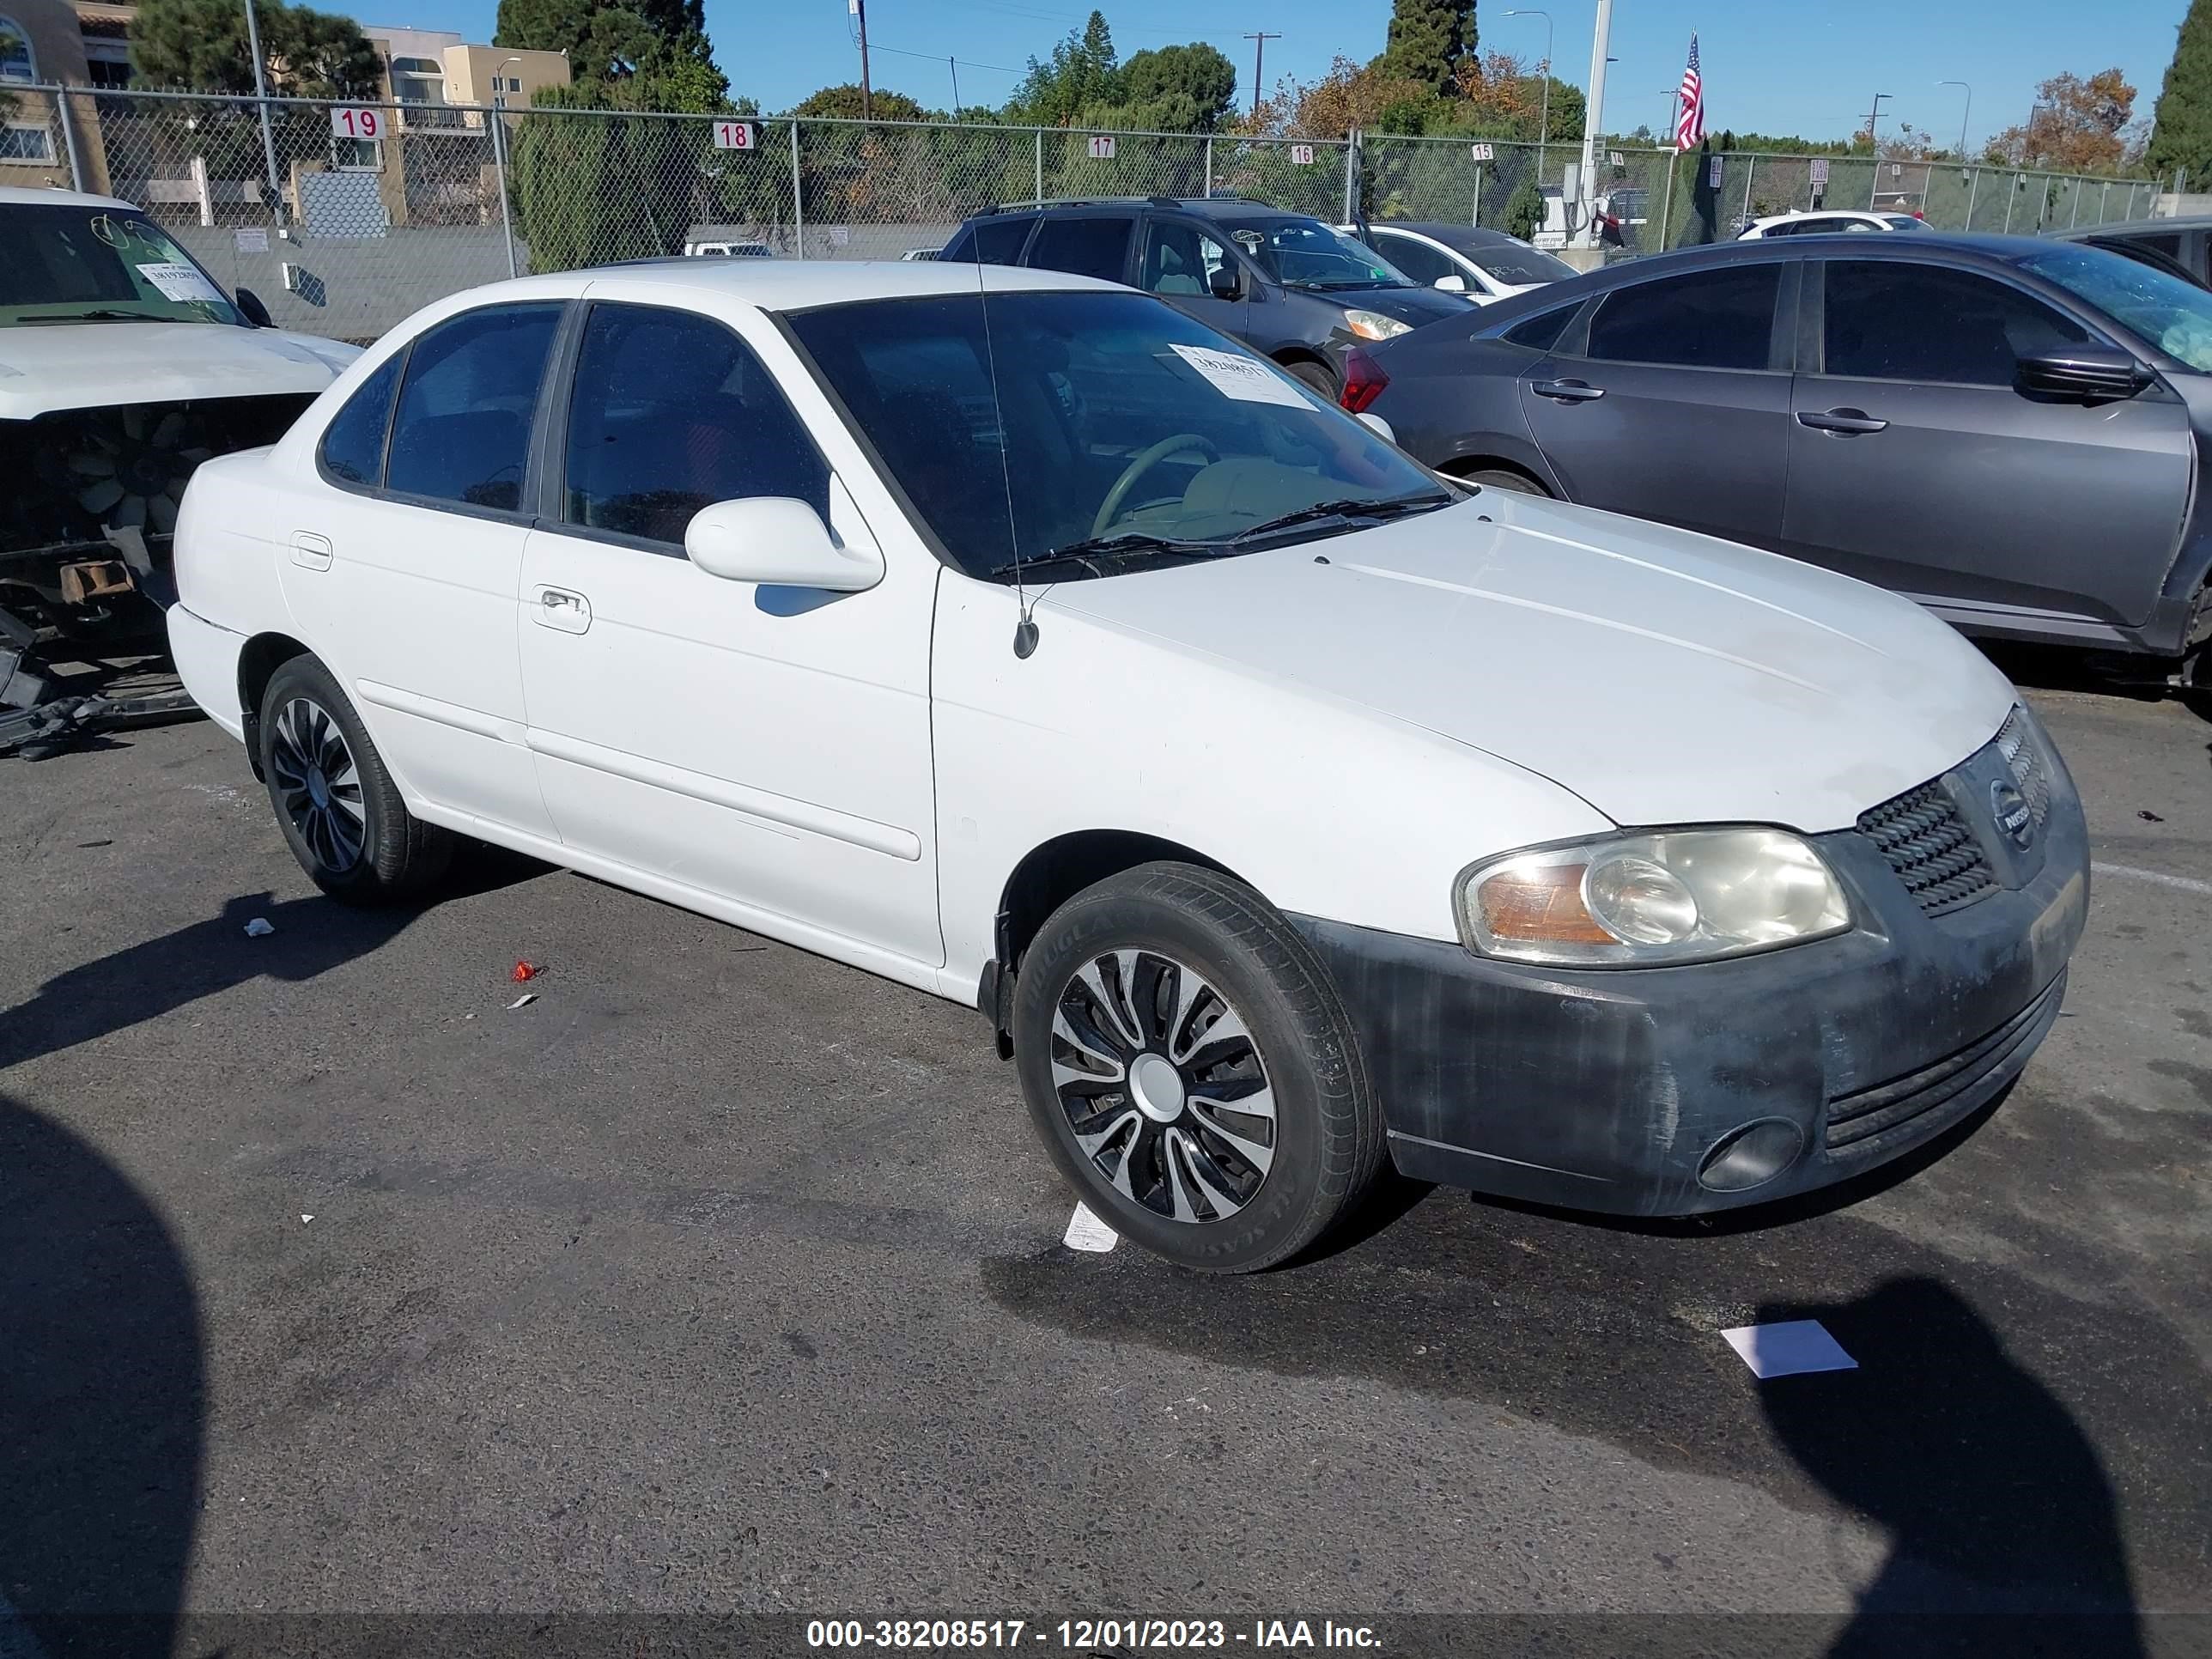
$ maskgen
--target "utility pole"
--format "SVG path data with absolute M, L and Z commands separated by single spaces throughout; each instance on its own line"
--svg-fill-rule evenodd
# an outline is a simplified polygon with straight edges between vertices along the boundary
M 852 12 L 857 21 L 858 40 L 860 66 L 860 82 L 862 115 L 864 120 L 872 118 L 869 64 L 865 6 L 866 0 L 851 0 Z
M 270 206 L 281 222 L 284 216 L 283 198 L 275 153 L 268 106 L 264 62 L 254 8 L 254 0 L 244 0 L 250 52 L 252 58 L 258 120 L 271 198 Z
M 1253 91 L 1253 112 L 1256 115 L 1261 98 L 1263 56 L 1265 41 L 1269 39 L 1281 39 L 1279 32 L 1246 33 L 1242 38 L 1253 40 L 1255 44 L 1255 60 Z
M 1880 104 L 1892 96 L 1885 93 L 1876 93 L 1870 111 L 1869 131 L 1870 155 L 1876 154 L 1875 130 L 1878 120 Z
M 1586 122 L 1581 155 L 1579 186 L 1584 206 L 1583 246 L 1597 246 L 1592 207 L 1595 198 L 1595 181 L 1597 142 L 1601 128 L 1605 78 L 1608 56 L 1610 24 L 1613 0 L 1597 0 L 1586 111 Z
M 961 106 L 957 89 L 957 59 L 948 56 L 948 66 L 951 73 L 953 99 L 952 103 L 952 111 L 953 118 L 957 122 Z

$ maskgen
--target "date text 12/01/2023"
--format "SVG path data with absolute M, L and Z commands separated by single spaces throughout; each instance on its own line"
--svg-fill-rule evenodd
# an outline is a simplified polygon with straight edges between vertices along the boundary
M 1007 1619 L 856 1620 L 809 1620 L 805 1632 L 809 1648 L 830 1650 L 876 1648 L 927 1650 L 1021 1647 L 1024 1644 L 1048 1644 L 1062 1650 L 1087 1650 L 1100 1648 L 1164 1650 L 1240 1647 L 1260 1650 L 1380 1648 L 1382 1641 L 1370 1626 L 1303 1620 L 1253 1620 L 1248 1627 L 1218 1620 L 1122 1619 L 1061 1620 L 1056 1623 Z

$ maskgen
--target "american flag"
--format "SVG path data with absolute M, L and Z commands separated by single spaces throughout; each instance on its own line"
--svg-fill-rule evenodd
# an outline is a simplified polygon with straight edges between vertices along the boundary
M 1698 149 L 1704 137 L 1702 88 L 1697 39 L 1694 33 L 1690 42 L 1687 64 L 1679 92 L 1679 113 L 1674 131 L 1678 152 Z

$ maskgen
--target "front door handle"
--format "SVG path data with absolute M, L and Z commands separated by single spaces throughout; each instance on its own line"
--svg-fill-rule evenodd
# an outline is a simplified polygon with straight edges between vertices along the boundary
M 331 567 L 334 555 L 332 544 L 327 538 L 309 532 L 297 532 L 290 537 L 291 556 L 293 562 L 308 569 L 326 570 Z
M 1839 408 L 1826 411 L 1799 411 L 1795 417 L 1801 425 L 1817 430 L 1844 434 L 1875 433 L 1884 430 L 1888 423 L 1886 420 L 1870 417 L 1863 410 L 1852 408 Z
M 1533 383 L 1530 389 L 1538 395 L 1558 401 L 1571 403 L 1590 401 L 1605 396 L 1604 389 L 1591 386 L 1578 380 L 1564 380 Z
M 585 596 L 572 590 L 541 585 L 534 589 L 532 612 L 538 624 L 562 632 L 580 635 L 589 629 L 592 616 L 591 604 Z

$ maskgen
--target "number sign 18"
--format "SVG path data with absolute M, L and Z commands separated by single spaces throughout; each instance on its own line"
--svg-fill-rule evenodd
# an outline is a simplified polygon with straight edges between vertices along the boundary
M 714 144 L 716 149 L 738 150 L 752 150 L 757 147 L 757 128 L 755 124 L 744 121 L 720 120 L 714 123 Z

